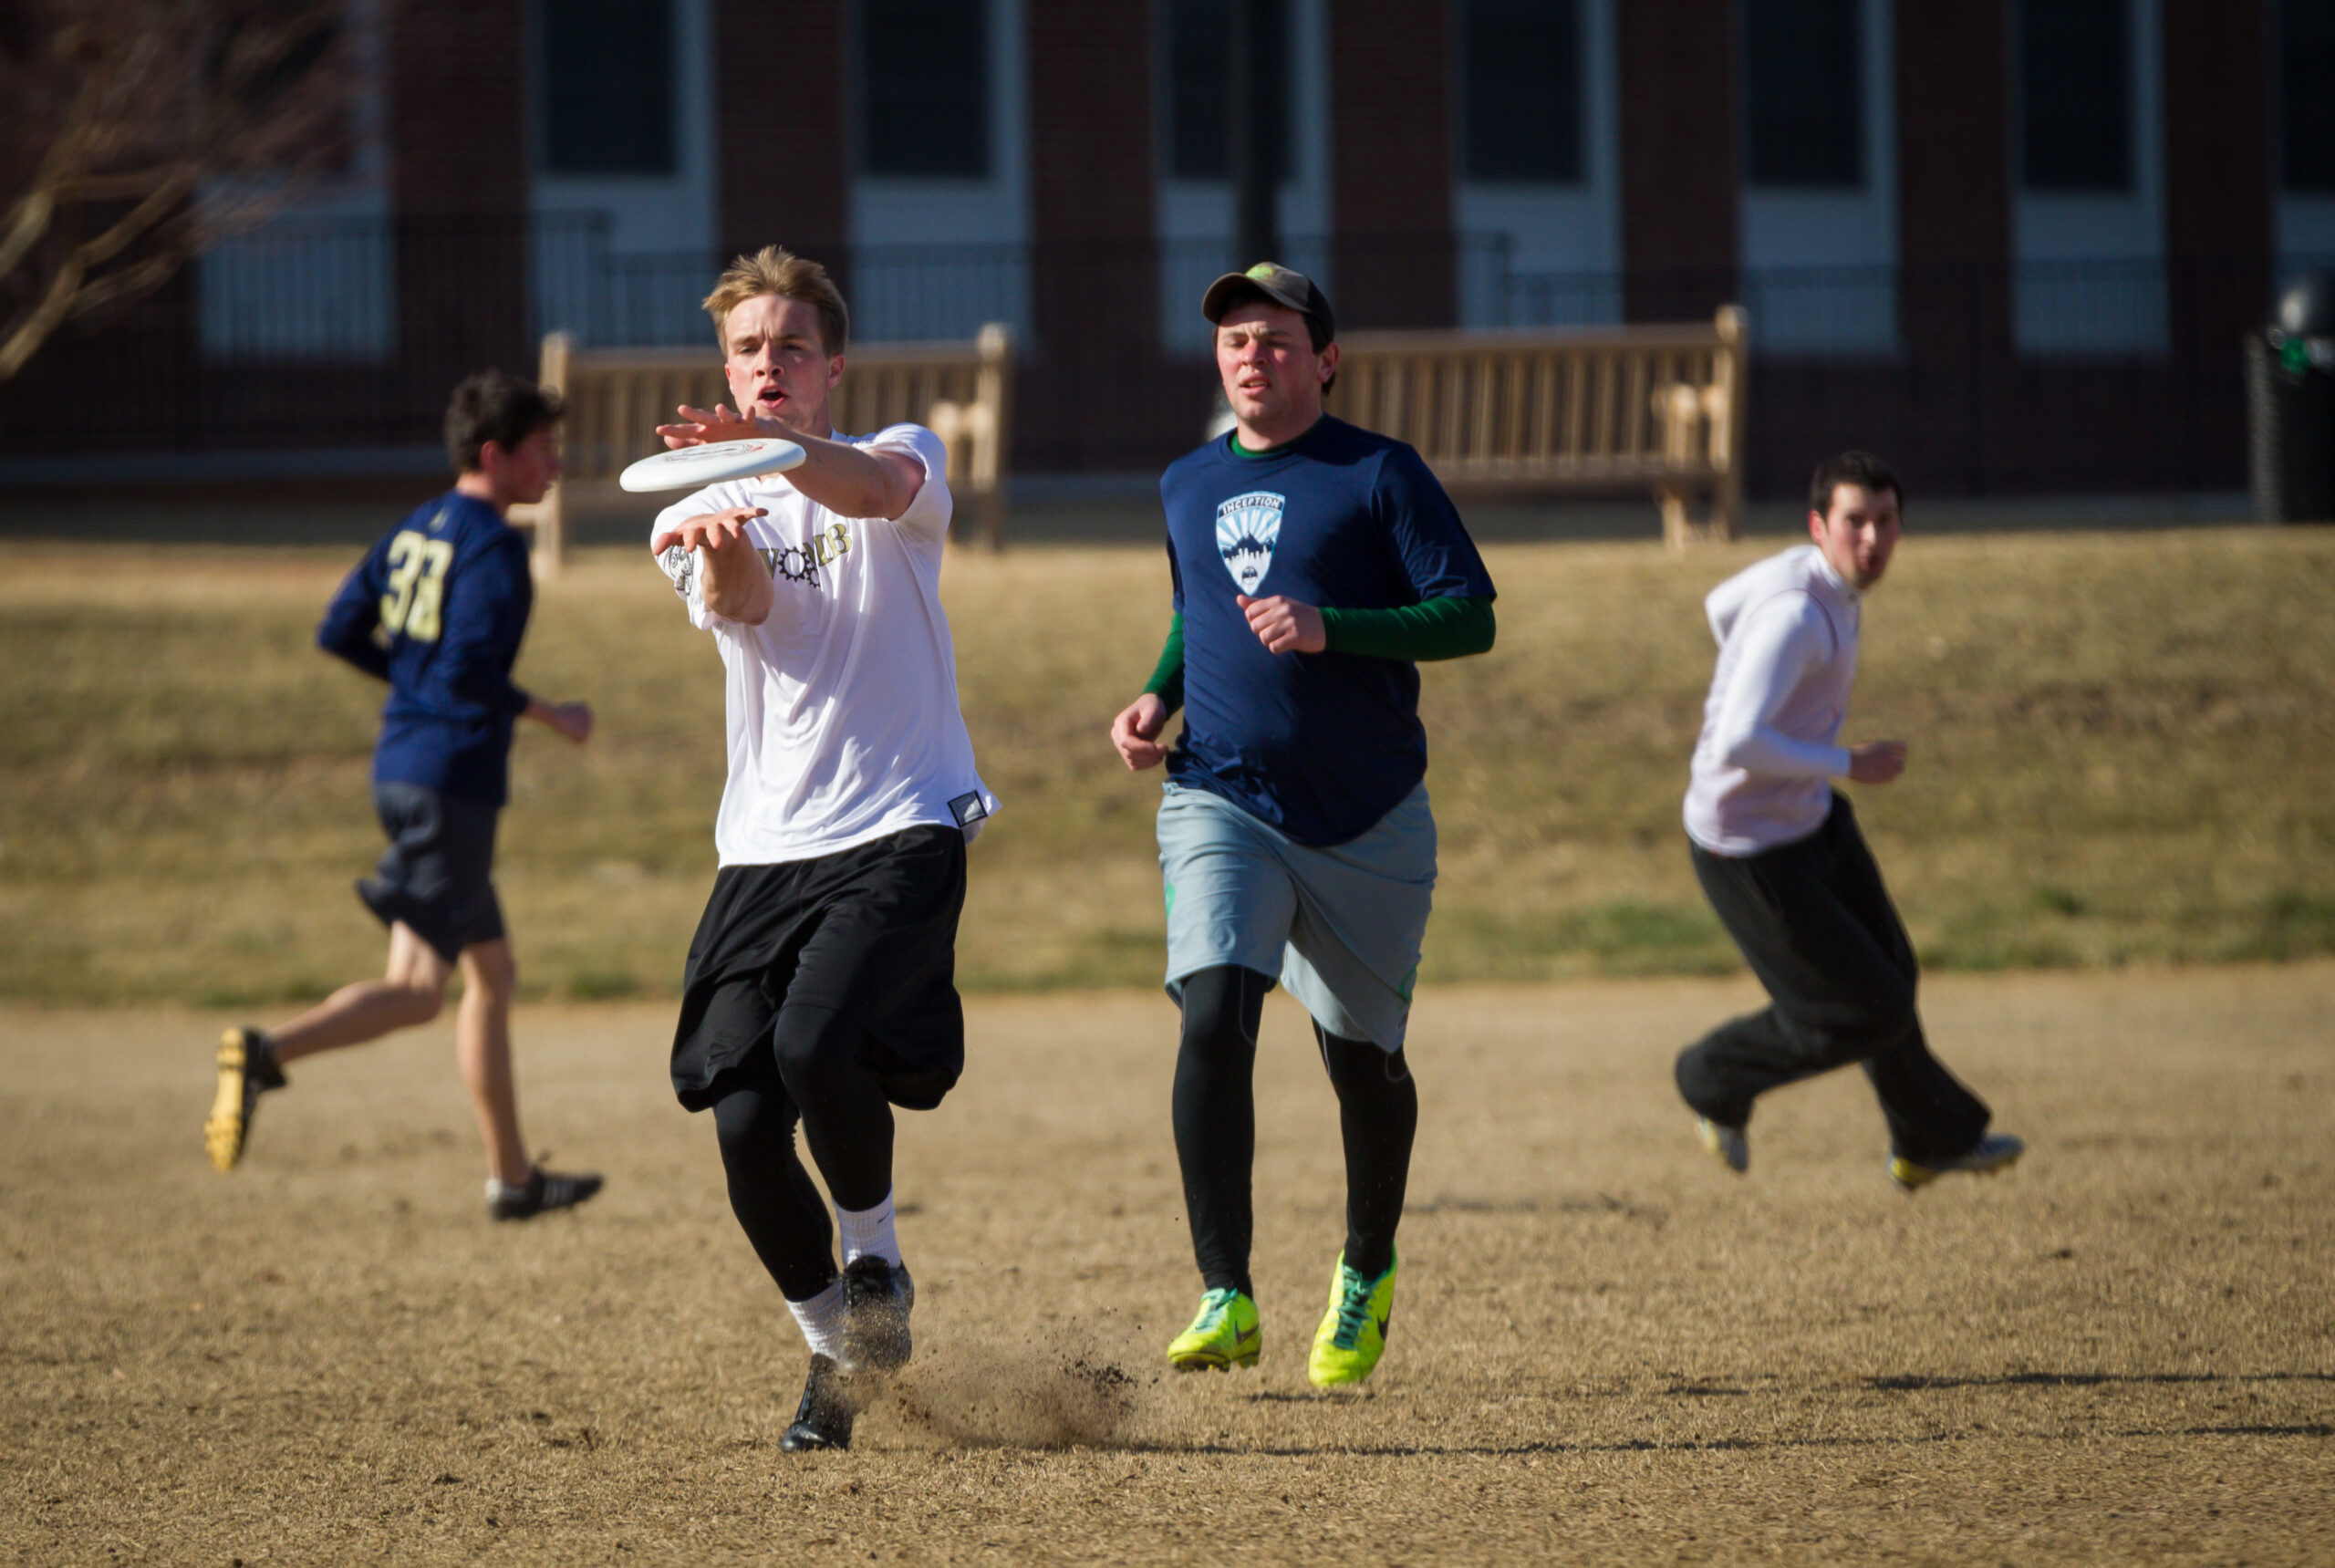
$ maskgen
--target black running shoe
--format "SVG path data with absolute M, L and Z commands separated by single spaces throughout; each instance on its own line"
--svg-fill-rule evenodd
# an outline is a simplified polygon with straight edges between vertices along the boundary
M 909 1318 L 915 1294 L 913 1282 L 904 1265 L 896 1267 L 881 1257 L 870 1254 L 855 1259 L 844 1271 L 846 1303 L 843 1367 L 847 1373 L 896 1371 L 908 1361 L 911 1350 Z
M 781 1438 L 780 1448 L 786 1452 L 848 1449 L 856 1413 L 845 1391 L 843 1376 L 835 1362 L 824 1355 L 814 1354 L 802 1398 L 794 1419 Z
M 233 1170 L 245 1150 L 258 1099 L 263 1093 L 285 1087 L 285 1080 L 275 1061 L 272 1044 L 265 1032 L 246 1025 L 225 1030 L 217 1054 L 218 1081 L 213 1108 L 205 1125 L 206 1147 L 214 1167 L 223 1174 Z
M 589 1199 L 600 1190 L 604 1179 L 597 1173 L 558 1174 L 536 1168 L 524 1184 L 514 1188 L 492 1179 L 488 1185 L 488 1210 L 494 1220 L 525 1220 L 552 1210 L 575 1207 Z

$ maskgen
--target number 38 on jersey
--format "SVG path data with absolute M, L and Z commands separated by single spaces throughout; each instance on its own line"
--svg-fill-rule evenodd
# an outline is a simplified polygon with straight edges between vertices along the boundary
M 387 556 L 389 590 L 380 597 L 380 628 L 385 638 L 401 634 L 419 641 L 433 641 L 439 637 L 445 574 L 454 553 L 451 541 L 430 538 L 417 530 L 407 530 L 393 536 Z

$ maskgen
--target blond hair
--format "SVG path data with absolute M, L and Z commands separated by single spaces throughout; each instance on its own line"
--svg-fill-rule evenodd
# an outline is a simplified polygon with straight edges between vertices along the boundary
M 721 275 L 714 287 L 702 302 L 716 328 L 717 341 L 727 355 L 726 325 L 728 315 L 738 306 L 765 294 L 805 303 L 815 308 L 824 349 L 830 356 L 844 353 L 849 334 L 849 312 L 841 294 L 823 265 L 774 245 L 767 245 L 750 255 L 739 254 Z

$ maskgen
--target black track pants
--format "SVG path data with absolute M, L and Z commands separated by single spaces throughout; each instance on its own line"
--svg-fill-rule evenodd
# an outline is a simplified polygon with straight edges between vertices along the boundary
M 835 1204 L 855 1210 L 877 1207 L 892 1189 L 893 1116 L 880 1077 L 859 1058 L 860 1031 L 850 1020 L 828 1008 L 789 1003 L 780 1010 L 770 1044 L 779 1082 L 773 1085 L 768 1068 L 726 1080 L 732 1084 L 712 1106 L 733 1211 L 763 1262 L 788 1300 L 802 1301 L 817 1294 L 837 1277 L 827 1210 L 794 1148 L 794 1128 L 798 1120 Z
M 1916 1161 L 1957 1157 L 1975 1147 L 1989 1120 L 1987 1107 L 1931 1056 L 1915 1009 L 1918 964 L 1845 796 L 1836 794 L 1825 824 L 1809 838 L 1742 858 L 1718 856 L 1690 846 L 1697 876 L 1717 913 L 1772 1000 L 1769 1007 L 1723 1024 L 1678 1056 L 1675 1073 L 1681 1094 L 1696 1112 L 1725 1125 L 1743 1126 L 1762 1092 L 1855 1062 L 1863 1064 L 1887 1123 L 1894 1152 Z
M 1197 1262 L 1208 1288 L 1253 1292 L 1250 1265 L 1253 1233 L 1252 1172 L 1255 1141 L 1253 1065 L 1262 1000 L 1274 980 L 1236 965 L 1192 974 L 1182 982 L 1183 1027 L 1174 1085 L 1173 1122 Z M 1417 1112 L 1416 1086 L 1403 1054 L 1329 1033 L 1315 1025 L 1322 1058 L 1339 1097 L 1347 1179 L 1346 1262 L 1367 1275 L 1382 1272 L 1390 1261 L 1402 1209 Z

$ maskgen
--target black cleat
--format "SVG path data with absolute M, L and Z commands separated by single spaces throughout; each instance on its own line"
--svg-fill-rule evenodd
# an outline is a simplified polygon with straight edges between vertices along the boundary
M 895 1267 L 879 1256 L 869 1254 L 855 1259 L 843 1272 L 846 1299 L 843 1368 L 850 1373 L 896 1371 L 909 1360 L 911 1350 L 909 1318 L 915 1294 L 913 1282 L 905 1266 Z
M 780 1447 L 785 1453 L 849 1449 L 855 1411 L 844 1390 L 843 1376 L 835 1362 L 824 1355 L 814 1354 L 802 1398 L 794 1419 L 782 1437 Z
M 263 1093 L 285 1087 L 286 1082 L 275 1061 L 271 1042 L 264 1031 L 244 1025 L 225 1030 L 217 1054 L 218 1085 L 213 1108 L 205 1125 L 206 1147 L 214 1167 L 223 1174 L 233 1170 L 246 1148 L 258 1099 Z
M 488 1211 L 494 1220 L 525 1220 L 552 1210 L 575 1207 L 589 1199 L 600 1190 L 604 1179 L 597 1173 L 560 1174 L 534 1168 L 524 1184 L 514 1188 L 493 1180 L 488 1184 Z

